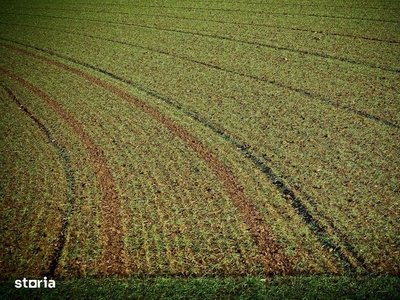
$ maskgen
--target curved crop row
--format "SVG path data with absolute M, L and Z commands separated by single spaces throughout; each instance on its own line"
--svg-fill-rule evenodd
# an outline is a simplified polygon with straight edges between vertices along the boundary
M 206 121 L 202 120 L 188 112 L 186 113 L 192 117 L 192 118 L 207 126 L 217 133 L 222 136 L 236 147 L 244 152 L 245 157 L 250 158 L 262 171 L 280 191 L 283 195 L 289 199 L 296 212 L 301 216 L 304 221 L 316 235 L 322 244 L 329 249 L 349 267 L 353 264 L 353 266 L 357 266 L 357 263 L 354 263 L 354 258 L 362 261 L 355 253 L 351 253 L 351 246 L 347 244 L 343 250 L 333 243 L 326 231 L 310 213 L 302 203 L 294 194 L 294 193 L 278 180 L 278 178 L 269 167 L 265 166 L 260 160 L 253 155 L 251 155 L 248 148 L 234 140 L 222 131 Z M 248 215 L 253 217 L 245 217 L 253 233 L 258 241 L 258 245 L 263 249 L 269 244 L 265 242 L 270 238 L 258 237 L 258 232 L 266 232 L 266 230 L 259 230 L 255 224 L 259 223 L 260 217 L 253 207 Z M 80 63 L 77 61 L 69 59 L 75 63 L 81 64 L 119 80 L 133 85 L 133 84 L 106 71 L 97 69 L 89 65 Z M 267 272 L 276 272 L 268 266 L 268 261 L 272 261 L 267 258 L 264 262 Z M 239 207 L 244 203 L 239 201 L 235 203 Z M 173 105 L 167 98 L 163 100 Z M 158 98 L 163 99 L 163 98 L 154 94 L 152 95 Z M 125 94 L 124 98 L 132 99 L 127 95 Z M 222 169 L 222 167 L 216 167 L 216 171 Z M 232 195 L 241 194 L 236 191 Z M 61 58 L 67 59 L 65 56 Z M 247 207 L 244 211 L 248 211 Z

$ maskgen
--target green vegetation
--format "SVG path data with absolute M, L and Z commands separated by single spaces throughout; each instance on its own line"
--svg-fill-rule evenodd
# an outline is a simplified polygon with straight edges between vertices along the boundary
M 0 10 L 0 93 L 1 99 L 0 198 L 1 219 L 0 262 L 1 278 L 50 275 L 65 279 L 65 290 L 74 283 L 86 294 L 103 284 L 115 287 L 116 294 L 133 293 L 144 298 L 142 286 L 153 286 L 155 297 L 167 296 L 156 286 L 178 285 L 177 291 L 203 284 L 205 292 L 226 294 L 229 288 L 240 293 L 245 285 L 254 286 L 254 292 L 275 295 L 275 284 L 281 285 L 276 293 L 289 293 L 292 286 L 305 286 L 303 297 L 319 296 L 330 290 L 337 289 L 336 298 L 355 285 L 364 283 L 368 287 L 354 290 L 354 298 L 391 291 L 391 277 L 361 277 L 399 275 L 400 257 L 400 131 L 400 55 L 399 4 L 395 1 L 347 1 L 269 2 L 171 0 L 94 2 L 66 1 L 59 3 L 43 0 L 33 3 L 20 0 L 3 6 Z M 88 281 L 88 287 L 79 278 L 104 276 L 115 275 L 128 278 Z M 269 285 L 263 285 L 257 276 L 296 275 L 300 277 L 268 277 Z M 136 281 L 129 276 L 152 276 L 148 281 Z M 123 289 L 131 279 L 134 287 Z M 162 279 L 179 275 L 183 279 Z

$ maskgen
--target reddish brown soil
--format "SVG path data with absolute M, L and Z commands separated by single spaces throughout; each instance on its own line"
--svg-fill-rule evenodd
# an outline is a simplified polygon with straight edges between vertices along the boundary
M 37 54 L 12 46 L 0 43 L 0 45 L 40 60 L 68 71 L 81 77 L 100 87 L 113 93 L 147 113 L 154 119 L 166 126 L 170 131 L 181 138 L 190 148 L 196 152 L 199 157 L 205 161 L 215 174 L 230 197 L 232 202 L 237 209 L 243 221 L 248 227 L 260 251 L 261 262 L 264 267 L 266 274 L 272 275 L 273 274 L 285 275 L 293 273 L 294 269 L 293 262 L 284 253 L 281 247 L 274 236 L 270 232 L 262 216 L 247 196 L 229 168 L 223 164 L 220 160 L 199 141 L 184 129 L 167 118 L 154 108 L 134 98 L 128 94 L 94 77 L 79 70 Z M 111 214 L 118 213 L 116 209 L 107 212 L 106 222 L 108 218 L 115 219 Z M 114 270 L 118 272 L 118 265 Z M 120 258 L 116 255 L 115 258 Z

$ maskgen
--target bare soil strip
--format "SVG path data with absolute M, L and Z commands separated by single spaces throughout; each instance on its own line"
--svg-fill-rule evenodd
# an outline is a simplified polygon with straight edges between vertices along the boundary
M 18 82 L 41 99 L 47 104 L 68 124 L 81 140 L 88 152 L 89 156 L 92 161 L 99 183 L 102 196 L 101 204 L 102 216 L 103 249 L 102 256 L 102 261 L 100 267 L 100 273 L 105 275 L 120 274 L 124 273 L 123 252 L 122 228 L 119 221 L 119 215 L 118 211 L 119 205 L 119 200 L 115 188 L 111 174 L 107 166 L 102 152 L 95 144 L 87 133 L 83 129 L 81 125 L 77 122 L 54 100 L 50 98 L 43 92 L 25 80 L 0 67 L 0 72 L 6 75 L 13 80 Z M 1 44 L 1 46 L 20 52 L 33 57 L 38 58 L 37 56 L 17 48 Z
M 68 192 L 67 200 L 69 206 L 64 215 L 60 232 L 56 241 L 54 245 L 53 253 L 51 257 L 51 261 L 48 270 L 47 276 L 54 277 L 64 246 L 65 246 L 66 234 L 69 228 L 69 218 L 71 213 L 74 209 L 75 199 L 76 199 L 75 188 L 75 177 L 71 165 L 69 157 L 64 147 L 59 144 L 56 139 L 52 136 L 50 132 L 38 118 L 16 97 L 8 87 L 3 86 L 4 90 L 8 93 L 9 97 L 13 100 L 22 111 L 35 122 L 48 139 L 49 143 L 55 147 L 58 153 L 62 160 L 64 170 L 68 186 Z
M 247 196 L 229 168 L 225 166 L 222 162 L 199 141 L 189 133 L 152 107 L 134 98 L 128 94 L 106 83 L 79 70 L 36 54 L 5 44 L 0 44 L 2 46 L 35 58 L 68 71 L 81 77 L 115 94 L 119 97 L 133 104 L 140 109 L 148 114 L 154 119 L 166 126 L 172 132 L 183 140 L 190 148 L 196 152 L 198 156 L 206 162 L 215 174 L 228 194 L 243 220 L 252 234 L 259 249 L 262 263 L 265 270 L 266 274 L 271 275 L 275 274 L 284 275 L 292 274 L 295 270 L 291 259 L 286 256 L 276 239 L 269 231 L 262 216 Z

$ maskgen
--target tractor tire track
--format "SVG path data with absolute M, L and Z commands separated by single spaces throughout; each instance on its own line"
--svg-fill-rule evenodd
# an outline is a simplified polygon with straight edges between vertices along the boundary
M 221 40 L 225 40 L 237 43 L 252 45 L 263 47 L 275 50 L 284 51 L 295 53 L 302 55 L 308 55 L 322 58 L 327 59 L 336 60 L 347 63 L 355 65 L 359 65 L 375 69 L 378 69 L 394 73 L 400 73 L 400 69 L 396 68 L 384 67 L 366 62 L 358 61 L 344 57 L 336 56 L 328 54 L 312 52 L 305 50 L 294 49 L 286 47 L 279 46 L 253 41 L 249 41 L 237 39 L 229 36 L 223 36 L 212 34 L 198 32 L 192 31 L 188 31 L 177 29 L 170 29 L 154 26 L 144 25 L 114 21 L 90 19 L 86 18 L 54 16 L 48 15 L 18 14 L 21 15 L 36 17 L 42 17 L 60 19 L 81 21 L 98 23 L 113 24 L 143 28 L 168 32 L 172 32 L 203 37 L 211 38 Z M 4 22 L 0 22 L 0 24 L 13 25 Z
M 50 260 L 50 264 L 46 276 L 55 277 L 60 258 L 64 248 L 66 239 L 66 235 L 69 229 L 69 222 L 71 213 L 73 212 L 76 198 L 75 187 L 75 175 L 68 155 L 66 149 L 55 140 L 50 132 L 40 120 L 25 106 L 13 93 L 7 86 L 2 86 L 9 96 L 26 115 L 33 120 L 46 137 L 49 142 L 57 151 L 59 157 L 61 157 L 63 167 L 67 183 L 67 199 L 68 207 L 64 214 L 62 221 L 61 229 L 56 241 L 53 246 L 53 253 Z M 3 69 L 0 68 L 0 71 L 6 74 Z
M 103 153 L 95 144 L 91 138 L 84 130 L 81 125 L 72 118 L 56 101 L 52 99 L 46 94 L 25 80 L 0 67 L 0 71 L 29 90 L 43 101 L 60 116 L 62 120 L 66 122 L 80 139 L 87 150 L 95 170 L 100 187 L 102 197 L 100 206 L 102 211 L 102 225 L 103 243 L 102 258 L 100 272 L 105 275 L 118 274 L 123 274 L 123 243 L 121 234 L 122 232 L 118 211 L 119 207 L 119 200 L 111 174 L 107 166 Z M 22 50 L 1 43 L 0 46 L 23 53 L 32 57 L 36 57 L 26 51 Z M 52 264 L 51 269 L 55 268 Z
M 233 70 L 223 68 L 223 67 L 205 62 L 196 60 L 189 57 L 181 56 L 152 48 L 130 43 L 110 39 L 96 36 L 72 32 L 57 29 L 53 29 L 40 26 L 24 25 L 15 24 L 19 26 L 38 28 L 56 31 L 74 35 L 78 35 L 101 40 L 138 48 L 169 56 L 191 62 L 224 72 L 232 74 L 273 85 L 294 92 L 311 99 L 316 100 L 342 110 L 350 112 L 371 120 L 382 123 L 394 129 L 399 129 L 400 125 L 394 123 L 361 110 L 356 109 L 349 106 L 339 104 L 335 101 L 329 99 L 317 94 L 314 94 L 305 90 L 281 83 L 271 79 L 267 79 Z M 25 46 L 63 58 L 71 61 L 71 58 L 66 57 L 47 50 L 21 43 L 6 39 L 0 37 L 1 40 L 7 41 Z M 91 66 L 83 62 L 76 62 L 79 64 L 83 64 L 91 69 Z M 13 23 L 8 25 L 14 25 Z
M 219 128 L 202 118 L 192 112 L 187 110 L 177 103 L 153 91 L 144 88 L 130 81 L 111 73 L 96 67 L 56 53 L 28 45 L 20 44 L 43 52 L 44 52 L 88 68 L 101 73 L 121 82 L 129 85 L 152 96 L 181 111 L 190 118 L 208 128 L 233 145 L 236 149 L 240 150 L 245 157 L 251 160 L 253 164 L 265 174 L 267 178 L 280 192 L 282 196 L 289 200 L 295 212 L 301 217 L 304 222 L 311 230 L 325 248 L 333 249 L 332 255 L 340 259 L 348 270 L 354 270 L 358 268 L 363 268 L 364 260 L 355 253 L 352 246 L 345 241 L 344 245 L 346 249 L 342 249 L 333 242 L 326 230 L 320 223 L 311 213 L 306 207 L 301 199 L 295 196 L 295 193 L 282 183 L 278 175 L 275 174 L 270 167 L 263 163 L 261 159 L 252 153 L 247 146 L 231 137 L 226 131 Z M 332 231 L 338 232 L 333 226 Z M 328 218 L 327 222 L 331 223 Z
M 190 149 L 192 149 L 210 168 L 221 183 L 222 186 L 229 196 L 233 204 L 236 208 L 241 218 L 249 229 L 259 249 L 260 259 L 266 274 L 271 275 L 286 275 L 295 273 L 293 263 L 284 253 L 281 247 L 274 236 L 270 232 L 263 217 L 245 193 L 243 188 L 238 182 L 230 169 L 221 162 L 216 155 L 209 150 L 198 140 L 188 132 L 154 108 L 122 91 L 96 78 L 77 69 L 71 67 L 64 64 L 25 50 L 12 46 L 4 44 L 0 44 L 2 46 L 42 61 L 70 72 L 116 95 L 120 98 L 134 105 L 157 121 L 165 126 L 175 135 L 182 139 Z

